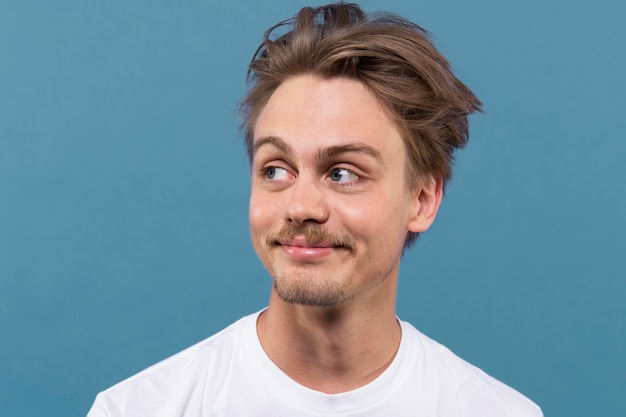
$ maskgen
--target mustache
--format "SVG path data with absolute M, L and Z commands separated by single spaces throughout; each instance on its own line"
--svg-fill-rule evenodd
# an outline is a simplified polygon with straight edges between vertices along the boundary
M 283 242 L 288 242 L 292 240 L 296 237 L 304 237 L 308 245 L 314 245 L 323 243 L 342 248 L 354 252 L 354 241 L 349 235 L 345 234 L 338 235 L 329 233 L 325 227 L 321 226 L 299 226 L 289 223 L 278 230 L 270 232 L 266 238 L 266 243 L 270 246 L 274 246 L 279 245 Z

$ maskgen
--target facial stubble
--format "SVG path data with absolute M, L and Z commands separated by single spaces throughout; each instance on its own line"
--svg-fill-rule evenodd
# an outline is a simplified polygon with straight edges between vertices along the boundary
M 340 304 L 351 298 L 354 294 L 350 294 L 345 290 L 350 286 L 349 277 L 323 276 L 319 274 L 330 274 L 326 271 L 317 271 L 318 266 L 315 262 L 293 261 L 293 266 L 297 271 L 290 272 L 270 271 L 273 279 L 273 286 L 277 295 L 286 303 L 320 307 L 328 307 Z M 340 250 L 348 251 L 354 257 L 354 246 L 353 239 L 347 235 L 335 235 L 328 233 L 324 227 L 316 226 L 300 227 L 291 223 L 284 226 L 279 230 L 269 233 L 264 243 L 272 250 L 278 249 L 282 242 L 289 242 L 296 237 L 303 238 L 307 244 L 313 246 L 322 243 Z

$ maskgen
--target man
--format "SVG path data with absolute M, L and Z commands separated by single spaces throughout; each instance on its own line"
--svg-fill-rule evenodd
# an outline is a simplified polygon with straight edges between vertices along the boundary
M 88 416 L 437 416 L 541 416 L 541 410 L 524 396 L 471 366 L 394 315 L 399 264 L 403 251 L 434 221 L 451 168 L 453 151 L 467 143 L 467 116 L 480 109 L 480 102 L 451 72 L 446 61 L 433 46 L 424 30 L 394 15 L 365 16 L 357 5 L 340 3 L 315 9 L 304 8 L 297 16 L 270 29 L 250 65 L 251 89 L 242 101 L 243 128 L 251 162 L 250 229 L 254 248 L 274 280 L 268 308 L 246 317 L 217 334 L 99 394 Z

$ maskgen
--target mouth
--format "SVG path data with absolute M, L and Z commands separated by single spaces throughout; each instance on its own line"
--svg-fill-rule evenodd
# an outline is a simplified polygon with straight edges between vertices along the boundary
M 330 255 L 338 249 L 337 246 L 327 243 L 314 243 L 308 242 L 302 239 L 294 239 L 290 241 L 280 242 L 278 243 L 280 248 L 290 259 L 302 262 L 311 262 L 318 261 Z
M 277 245 L 284 246 L 315 249 L 316 248 L 328 248 L 339 247 L 333 243 L 329 242 L 314 242 L 308 241 L 304 236 L 300 236 L 294 238 L 290 240 L 283 240 L 279 239 L 277 242 Z

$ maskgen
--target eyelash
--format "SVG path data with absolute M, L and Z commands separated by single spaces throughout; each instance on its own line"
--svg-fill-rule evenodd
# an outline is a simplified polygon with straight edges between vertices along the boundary
M 327 172 L 326 176 L 332 184 L 344 187 L 354 186 L 356 182 L 363 178 L 355 170 L 341 166 L 332 166 Z M 261 178 L 268 181 L 280 181 L 280 179 L 268 178 L 268 176 L 272 170 L 282 170 L 286 171 L 287 175 L 291 175 L 289 169 L 276 165 L 267 165 L 261 169 L 259 173 Z M 346 172 L 348 175 L 357 177 L 344 182 L 336 181 L 332 181 L 331 178 L 333 173 L 339 170 L 347 171 Z
M 267 177 L 269 176 L 271 170 L 275 170 L 274 171 L 278 170 L 282 170 L 287 171 L 286 169 L 281 167 L 275 166 L 268 166 L 263 168 L 262 173 L 263 177 L 267 179 L 271 179 Z
M 354 170 L 343 167 L 334 167 L 330 170 L 329 177 L 332 178 L 333 173 L 337 171 L 345 171 L 349 176 L 353 176 L 357 178 L 350 179 L 347 181 L 343 182 L 335 181 L 331 181 L 335 184 L 342 186 L 349 186 L 354 185 L 354 183 L 360 179 L 360 175 L 355 172 Z

